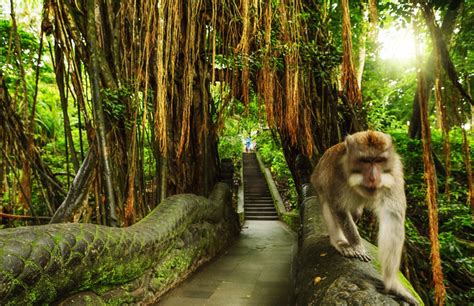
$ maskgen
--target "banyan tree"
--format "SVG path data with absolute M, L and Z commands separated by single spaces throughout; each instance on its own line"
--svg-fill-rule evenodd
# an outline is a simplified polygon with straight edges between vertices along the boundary
M 43 191 L 55 213 L 52 223 L 68 220 L 79 206 L 85 208 L 84 218 L 100 224 L 129 225 L 141 218 L 162 199 L 173 194 L 189 192 L 207 195 L 217 178 L 219 166 L 217 143 L 230 103 L 248 104 L 251 97 L 255 97 L 263 105 L 268 126 L 279 134 L 287 162 L 298 186 L 300 177 L 294 167 L 296 157 L 301 154 L 314 159 L 343 136 L 364 126 L 358 103 L 348 81 L 339 89 L 337 85 L 336 74 L 341 57 L 333 46 L 329 27 L 329 2 L 305 2 L 298 0 L 266 1 L 188 1 L 166 0 L 114 1 L 102 0 L 64 1 L 46 0 L 44 4 L 40 36 L 49 38 L 41 43 L 40 54 L 49 41 L 63 111 L 67 158 L 74 167 L 75 178 L 67 195 L 50 188 Z M 77 112 L 80 143 L 74 143 L 69 117 L 71 112 Z M 30 146 L 17 146 L 30 160 L 34 160 L 34 141 Z M 229 92 L 214 100 L 210 90 L 212 86 Z M 343 69 L 343 73 L 351 72 L 351 62 Z M 19 120 L 18 125 L 28 128 L 27 122 Z M 18 137 L 10 135 L 11 142 L 20 141 Z M 33 175 L 24 170 L 23 176 Z M 2 102 L 9 107 L 6 97 Z M 350 24 L 344 28 L 350 31 Z

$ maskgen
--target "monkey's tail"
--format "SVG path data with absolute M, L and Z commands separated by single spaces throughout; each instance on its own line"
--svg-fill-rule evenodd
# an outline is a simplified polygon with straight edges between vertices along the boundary
M 398 275 L 399 269 L 405 234 L 404 225 L 404 215 L 403 211 L 398 211 L 394 210 L 389 207 L 384 207 L 378 211 L 379 217 L 379 232 L 378 236 L 379 258 L 381 265 L 381 272 L 385 287 L 387 291 L 395 294 L 401 297 L 412 305 L 419 305 L 418 301 L 413 297 L 409 290 L 402 285 L 398 279 Z

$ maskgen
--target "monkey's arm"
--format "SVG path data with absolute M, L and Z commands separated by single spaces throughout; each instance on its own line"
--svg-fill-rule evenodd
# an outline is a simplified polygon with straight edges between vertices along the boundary
M 357 229 L 357 227 L 353 220 L 350 211 L 336 211 L 335 213 L 336 219 L 341 228 L 343 233 L 347 240 L 348 244 L 343 244 L 339 245 L 339 250 L 343 256 L 348 257 L 354 257 L 359 259 L 359 260 L 367 262 L 371 260 L 370 256 L 369 256 L 361 242 L 362 241 Z

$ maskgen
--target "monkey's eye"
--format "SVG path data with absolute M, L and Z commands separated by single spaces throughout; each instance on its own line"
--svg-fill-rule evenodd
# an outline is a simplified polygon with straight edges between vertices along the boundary
M 351 170 L 352 174 L 360 174 L 363 172 L 359 169 L 353 169 Z
M 367 164 L 372 162 L 373 161 L 372 159 L 367 157 L 362 157 L 364 158 L 360 158 L 359 161 L 360 163 L 364 163 Z
M 385 163 L 387 160 L 387 158 L 383 157 L 378 157 L 374 159 L 374 162 L 377 163 Z

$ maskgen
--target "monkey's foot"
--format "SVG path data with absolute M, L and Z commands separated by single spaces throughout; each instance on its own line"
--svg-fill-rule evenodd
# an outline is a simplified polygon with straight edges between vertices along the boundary
M 362 261 L 367 262 L 371 260 L 371 258 L 367 253 L 367 252 L 364 247 L 360 244 L 360 245 L 352 245 L 345 244 L 347 245 L 341 245 L 339 246 L 339 250 L 342 255 L 346 257 L 352 258 L 356 258 Z

